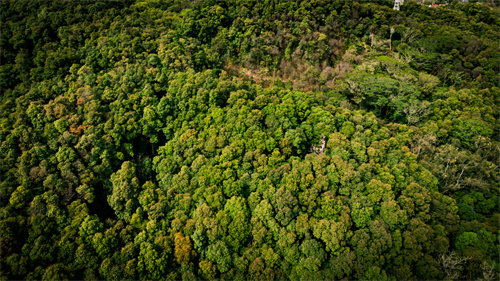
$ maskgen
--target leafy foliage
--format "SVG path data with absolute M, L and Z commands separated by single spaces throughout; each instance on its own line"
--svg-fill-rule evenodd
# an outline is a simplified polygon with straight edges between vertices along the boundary
M 5 1 L 0 5 L 1 25 L 0 176 L 0 256 L 1 279 L 191 279 L 371 279 L 498 279 L 499 257 L 499 153 L 498 106 L 499 91 L 498 10 L 485 5 L 452 3 L 435 8 L 408 1 L 396 12 L 389 1 L 176 1 L 152 2 Z

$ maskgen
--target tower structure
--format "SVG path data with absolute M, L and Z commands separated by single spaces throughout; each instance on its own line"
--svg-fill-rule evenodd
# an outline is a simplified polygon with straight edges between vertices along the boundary
M 405 1 L 403 0 L 395 0 L 394 8 L 392 9 L 399 11 L 400 9 L 400 4 L 401 4 Z

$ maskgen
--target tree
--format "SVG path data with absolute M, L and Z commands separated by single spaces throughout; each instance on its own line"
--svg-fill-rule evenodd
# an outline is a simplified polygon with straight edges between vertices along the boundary
M 0 6 L 1 85 L 0 112 L 0 203 L 0 279 L 156 279 L 277 279 L 282 280 L 373 279 L 424 280 L 449 278 L 494 279 L 492 265 L 498 262 L 498 196 L 499 168 L 498 113 L 499 81 L 498 10 L 495 6 L 453 3 L 433 9 L 410 1 L 401 6 L 401 12 L 393 11 L 391 1 L 192 1 L 174 0 L 166 2 L 150 1 L 92 2 L 85 5 L 72 1 L 4 1 Z M 453 255 L 472 258 L 462 262 Z
M 135 165 L 131 162 L 125 161 L 116 173 L 111 175 L 112 191 L 111 195 L 108 196 L 108 201 L 110 205 L 114 210 L 118 218 L 128 221 L 130 220 L 138 205 L 139 181 L 135 175 Z
M 166 272 L 166 266 L 167 262 L 157 250 L 156 250 L 154 245 L 148 242 L 144 242 L 140 244 L 140 249 L 138 259 L 138 264 L 137 264 L 139 276 L 142 279 L 160 279 Z
M 30 193 L 28 189 L 21 185 L 13 192 L 9 200 L 9 204 L 13 207 L 16 208 L 22 208 L 29 200 Z
M 226 245 L 223 241 L 218 241 L 217 243 L 209 245 L 206 252 L 206 256 L 208 260 L 216 263 L 216 266 L 219 272 L 224 273 L 230 270 L 231 265 L 232 261 L 229 250 Z
M 177 262 L 182 266 L 193 264 L 190 261 L 196 254 L 194 250 L 192 248 L 190 240 L 188 236 L 184 237 L 182 233 L 179 232 L 174 235 L 175 250 L 174 254 Z
M 448 278 L 452 280 L 457 279 L 459 279 L 462 275 L 463 266 L 466 261 L 470 259 L 470 257 L 462 257 L 458 255 L 454 252 L 450 252 L 449 254 L 444 254 L 440 256 L 439 260 L 441 264 L 446 275 L 446 278 Z
M 351 231 L 349 229 L 349 225 L 344 222 L 334 222 L 336 221 L 322 219 L 318 221 L 314 224 L 313 229 L 313 235 L 325 243 L 327 252 L 329 252 L 333 255 L 339 255 L 343 250 L 348 238 L 352 235 Z
M 417 123 L 422 119 L 426 117 L 430 114 L 429 110 L 430 106 L 430 103 L 425 101 L 423 102 L 419 102 L 415 101 L 410 104 L 411 105 L 405 106 L 403 108 L 403 112 L 406 116 L 407 123 L 408 125 L 412 125 Z

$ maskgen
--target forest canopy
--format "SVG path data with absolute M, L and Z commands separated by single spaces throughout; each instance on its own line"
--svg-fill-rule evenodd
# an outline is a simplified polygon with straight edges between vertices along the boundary
M 22 1 L 0 2 L 0 279 L 87 280 L 121 279 L 212 280 L 350 280 L 496 280 L 500 278 L 499 139 L 500 90 L 499 9 L 492 1 L 451 2 L 435 7 L 408 0 L 396 12 L 393 1 L 274 0 L 126 1 Z

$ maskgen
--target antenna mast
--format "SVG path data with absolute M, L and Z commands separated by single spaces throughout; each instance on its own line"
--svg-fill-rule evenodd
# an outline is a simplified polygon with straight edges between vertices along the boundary
M 403 0 L 395 0 L 394 7 L 393 9 L 399 11 L 400 9 L 400 4 L 401 4 L 405 1 Z

